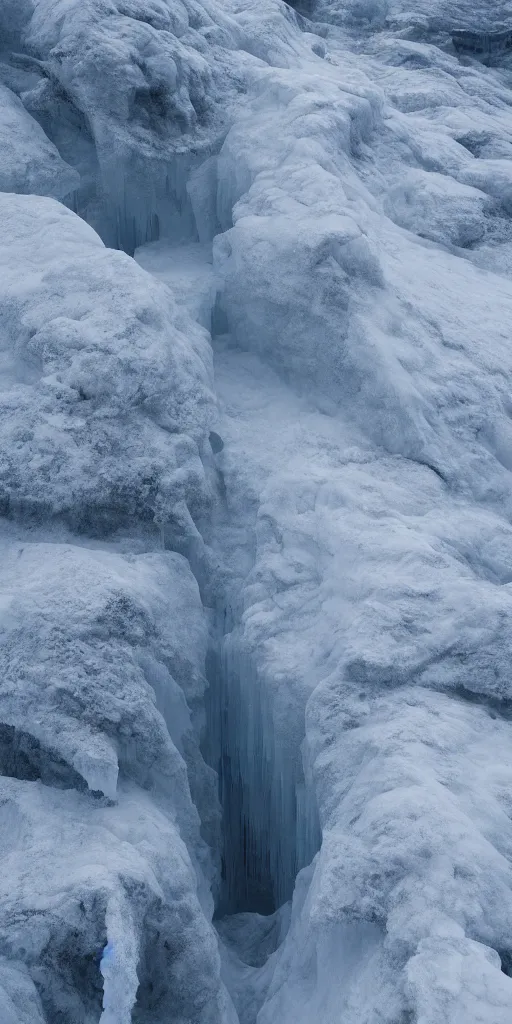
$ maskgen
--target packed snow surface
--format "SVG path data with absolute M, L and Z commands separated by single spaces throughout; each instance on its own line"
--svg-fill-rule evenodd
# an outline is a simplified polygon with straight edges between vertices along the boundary
M 311 0 L 294 9 L 274 0 L 0 0 L 0 855 L 0 1020 L 7 1024 L 505 1024 L 512 1020 L 512 344 L 512 66 L 506 53 L 486 63 L 453 52 L 452 30 L 490 32 L 512 23 L 511 4 L 391 0 Z

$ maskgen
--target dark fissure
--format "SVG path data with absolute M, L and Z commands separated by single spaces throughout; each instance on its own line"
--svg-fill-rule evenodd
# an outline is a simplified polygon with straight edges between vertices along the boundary
M 207 702 L 207 714 L 209 726 L 209 749 L 204 753 L 218 776 L 218 795 L 222 811 L 221 858 L 221 877 L 216 909 L 216 917 L 243 912 L 253 912 L 265 915 L 273 913 L 276 908 L 275 881 L 272 876 L 270 852 L 263 836 L 259 834 L 248 812 L 251 802 L 249 791 L 250 780 L 242 777 L 240 761 L 234 741 L 234 726 L 238 717 L 239 707 L 234 707 L 236 697 L 226 678 L 221 650 L 223 639 L 210 648 L 207 664 L 209 687 Z

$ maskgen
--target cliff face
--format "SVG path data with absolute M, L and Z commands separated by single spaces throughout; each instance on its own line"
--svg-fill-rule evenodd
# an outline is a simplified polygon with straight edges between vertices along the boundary
M 326 2 L 298 13 L 279 1 L 83 0 L 0 0 L 0 852 L 0 1019 L 6 1024 L 507 1024 L 512 1014 L 511 728 L 512 434 L 511 430 L 512 95 L 506 54 L 492 68 L 454 53 L 450 32 L 474 26 L 475 11 L 464 5 Z M 489 10 L 477 12 L 487 32 Z

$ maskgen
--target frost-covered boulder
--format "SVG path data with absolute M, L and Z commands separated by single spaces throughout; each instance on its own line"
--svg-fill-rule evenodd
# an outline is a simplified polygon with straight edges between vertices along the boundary
M 0 966 L 0 997 L 13 1012 L 3 1020 L 13 1024 L 48 1024 L 58 1019 L 67 1024 L 90 1020 L 104 1024 L 125 1024 L 149 1020 L 158 1012 L 170 1021 L 207 1024 L 228 1024 L 226 997 L 221 986 L 217 942 L 196 894 L 197 883 L 187 850 L 170 815 L 159 812 L 146 794 L 127 786 L 114 809 L 72 790 L 61 791 L 40 783 L 6 778 L 0 780 L 2 831 L 2 866 L 0 929 L 2 947 L 10 959 Z
M 33 193 L 63 198 L 74 190 L 79 184 L 79 174 L 63 162 L 56 148 L 45 135 L 39 124 L 28 114 L 18 97 L 0 83 L 0 141 L 1 145 L 0 168 L 0 191 L 7 192 Z
M 86 0 L 85 4 L 71 0 L 35 0 L 27 41 L 31 47 L 54 62 L 59 55 L 59 81 L 84 113 L 89 113 L 102 158 L 107 159 L 107 145 L 117 150 L 116 156 L 134 155 L 135 145 L 151 152 L 199 126 L 208 109 L 209 67 L 203 57 L 180 40 L 189 28 L 189 14 L 185 4 L 157 0 L 147 3 L 142 0 L 114 0 L 106 5 L 98 0 Z
M 122 253 L 107 250 L 91 228 L 65 208 L 47 199 L 5 195 L 0 196 L 2 231 L 0 300 L 4 370 L 0 407 L 1 458 L 0 481 L 1 504 L 5 516 L 38 520 L 59 515 L 76 529 L 102 533 L 136 521 L 163 524 L 201 513 L 207 500 L 200 450 L 206 436 L 212 402 L 209 349 L 204 331 L 173 310 L 171 294 Z
M 323 74 L 309 67 L 297 85 L 291 74 L 276 72 L 269 75 L 251 112 L 238 120 L 228 135 L 218 159 L 217 209 L 221 225 L 228 227 L 232 218 L 234 226 L 215 239 L 214 262 L 219 283 L 219 305 L 225 314 L 228 328 L 241 346 L 267 358 L 284 373 L 328 393 L 354 388 L 358 370 L 352 366 L 345 342 L 353 298 L 361 292 L 382 288 L 382 276 L 377 252 L 355 220 L 347 202 L 343 171 L 352 185 L 349 156 L 363 147 L 379 117 L 380 94 L 362 76 L 355 76 L 352 90 L 338 85 L 330 68 Z M 274 256 L 280 269 L 275 273 Z
M 213 79 L 209 37 L 220 29 L 206 7 L 159 0 L 103 3 L 99 0 L 58 0 L 36 0 L 24 44 L 39 60 L 39 80 L 23 91 L 23 103 L 41 122 L 59 148 L 82 174 L 82 189 L 77 198 L 79 208 L 109 242 L 129 250 L 162 234 L 193 239 L 196 227 L 184 184 L 192 167 L 206 157 L 223 115 L 214 103 L 217 89 Z
M 488 197 L 477 189 L 464 185 L 445 175 L 417 170 L 409 172 L 402 181 L 396 184 L 387 197 L 386 212 L 397 224 L 424 237 L 440 243 L 465 247 L 479 241 L 484 237 L 486 229 L 486 214 L 491 207 Z
M 197 586 L 184 557 L 169 553 L 126 556 L 67 545 L 26 544 L 4 545 L 2 578 L 3 684 L 0 696 L 0 719 L 3 731 L 2 760 L 5 771 L 67 784 L 67 772 L 74 787 L 98 791 L 115 800 L 119 770 L 143 785 L 173 794 L 171 780 L 164 784 L 161 773 L 177 772 L 176 792 L 183 786 L 183 764 L 177 752 L 193 745 L 194 728 L 190 716 L 204 693 L 205 626 Z M 170 601 L 176 608 L 171 620 L 167 619 Z
M 1 597 L 0 788 L 4 888 L 0 897 L 0 930 L 9 961 L 0 970 L 0 999 L 34 1007 L 34 1022 L 39 1002 L 28 981 L 34 981 L 48 1023 L 57 1016 L 68 1024 L 94 1019 L 119 1024 L 141 1019 L 157 1004 L 170 1020 L 220 1022 L 226 1020 L 216 944 L 210 924 L 212 860 L 200 835 L 199 807 L 211 843 L 217 826 L 214 779 L 199 753 L 200 721 L 196 715 L 203 699 L 206 626 L 197 587 L 184 557 L 170 553 L 127 555 L 65 544 L 2 543 Z

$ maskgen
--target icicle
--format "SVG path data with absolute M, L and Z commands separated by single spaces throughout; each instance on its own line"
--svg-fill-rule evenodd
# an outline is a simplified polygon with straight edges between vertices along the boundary
M 277 713 L 273 700 L 276 691 L 256 670 L 253 656 L 246 649 L 236 627 L 219 640 L 219 649 L 210 659 L 209 761 L 219 772 L 220 798 L 224 815 L 224 882 L 225 894 L 221 910 L 228 913 L 248 909 L 270 912 L 291 897 L 297 872 L 311 860 L 319 848 L 320 833 L 312 786 L 305 780 L 300 754 L 300 737 L 295 745 L 283 732 L 284 723 L 276 720 Z M 221 614 L 228 628 L 233 613 L 228 609 Z
M 139 982 L 136 969 L 138 960 L 138 944 L 134 924 L 127 901 L 118 894 L 109 899 L 106 915 L 107 943 L 103 951 L 100 967 L 104 980 L 103 1009 L 99 1024 L 131 1024 L 132 1014 Z
M 100 203 L 103 211 L 100 219 L 95 209 L 93 226 L 97 229 L 106 243 L 131 253 L 138 247 L 161 238 L 169 238 L 176 242 L 198 241 L 198 234 L 192 205 L 187 189 L 187 183 L 192 171 L 205 158 L 195 154 L 184 152 L 175 154 L 166 162 L 154 160 L 140 161 L 140 165 L 108 164 L 102 166 L 99 187 L 101 196 Z

